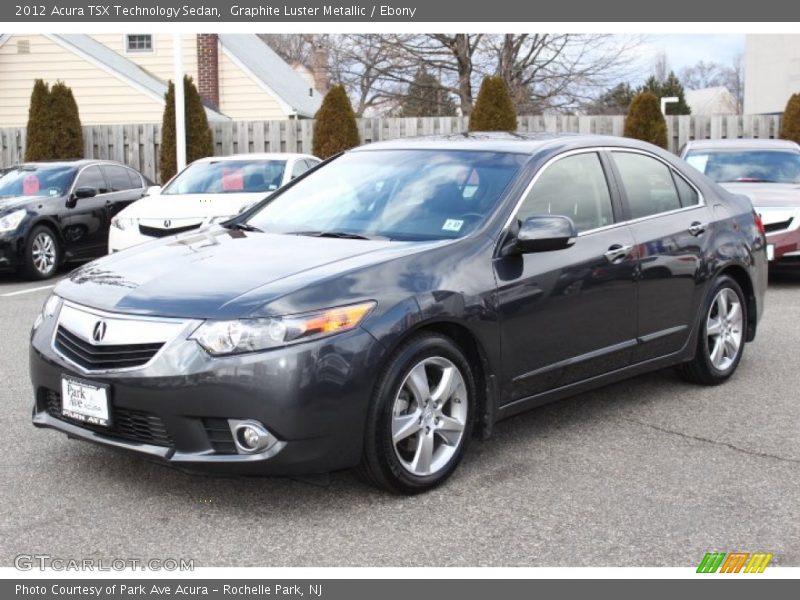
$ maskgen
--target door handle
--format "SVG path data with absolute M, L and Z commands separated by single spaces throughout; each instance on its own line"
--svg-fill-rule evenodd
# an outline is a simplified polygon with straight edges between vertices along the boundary
M 633 248 L 633 245 L 627 245 L 613 244 L 604 254 L 605 257 L 609 262 L 614 263 L 618 261 L 627 257 Z
M 707 225 L 708 224 L 695 221 L 688 227 L 688 232 L 693 236 L 698 236 L 702 234 L 706 231 Z

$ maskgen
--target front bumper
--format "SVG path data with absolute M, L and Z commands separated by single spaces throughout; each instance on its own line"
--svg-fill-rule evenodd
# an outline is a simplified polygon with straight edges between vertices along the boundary
M 360 460 L 367 408 L 383 349 L 368 332 L 358 329 L 325 339 L 269 351 L 222 358 L 210 358 L 193 340 L 173 339 L 146 367 L 118 372 L 87 372 L 66 360 L 52 345 L 57 318 L 51 317 L 33 333 L 30 354 L 30 371 L 34 392 L 33 425 L 61 431 L 72 437 L 138 453 L 148 458 L 186 469 L 237 475 L 289 475 L 323 473 L 355 466 Z M 112 426 L 108 429 L 74 421 L 60 415 L 61 381 L 63 374 L 110 386 L 109 397 Z M 258 420 L 281 442 L 278 446 L 256 454 L 238 454 L 227 420 Z

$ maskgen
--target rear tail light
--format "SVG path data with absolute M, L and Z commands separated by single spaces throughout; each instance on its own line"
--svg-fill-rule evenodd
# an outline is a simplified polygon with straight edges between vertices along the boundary
M 766 233 L 765 228 L 762 220 L 761 215 L 754 211 L 754 217 L 756 228 L 763 237 Z

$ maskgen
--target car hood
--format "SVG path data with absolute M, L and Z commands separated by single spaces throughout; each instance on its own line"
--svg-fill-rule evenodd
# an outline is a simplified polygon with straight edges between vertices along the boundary
M 237 215 L 244 206 L 248 206 L 269 196 L 272 192 L 260 192 L 256 193 L 196 194 L 174 195 L 161 195 L 147 196 L 131 204 L 118 214 L 122 217 L 141 219 L 161 219 L 202 218 Z
M 732 193 L 744 195 L 750 198 L 754 207 L 800 207 L 800 184 L 731 182 L 720 184 L 721 186 Z
M 269 302 L 308 285 L 329 278 L 342 282 L 342 275 L 352 270 L 411 253 L 416 249 L 430 247 L 429 243 L 337 239 L 247 232 L 214 227 L 176 237 L 142 245 L 94 261 L 73 272 L 55 288 L 55 292 L 66 300 L 111 312 L 170 317 L 227 319 L 263 314 Z

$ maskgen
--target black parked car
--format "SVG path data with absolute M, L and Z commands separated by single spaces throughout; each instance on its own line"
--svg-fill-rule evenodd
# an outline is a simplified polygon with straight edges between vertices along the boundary
M 17 267 L 23 275 L 31 279 L 43 279 L 52 276 L 62 261 L 82 261 L 106 255 L 110 220 L 115 214 L 144 195 L 145 191 L 152 183 L 140 173 L 116 162 L 101 160 L 71 160 L 54 162 L 32 162 L 8 169 L 0 177 L 0 267 Z
M 35 425 L 58 429 L 73 437 L 133 451 L 175 466 L 243 474 L 320 473 L 357 466 L 369 481 L 395 492 L 414 493 L 439 484 L 454 471 L 473 435 L 488 436 L 495 422 L 547 402 L 654 369 L 678 365 L 688 377 L 702 384 L 718 384 L 733 374 L 761 316 L 767 274 L 764 232 L 747 198 L 732 195 L 673 156 L 651 145 L 621 138 L 473 134 L 378 143 L 348 152 L 296 180 L 272 197 L 225 224 L 124 251 L 82 267 L 57 286 L 33 328 L 31 356 Z

